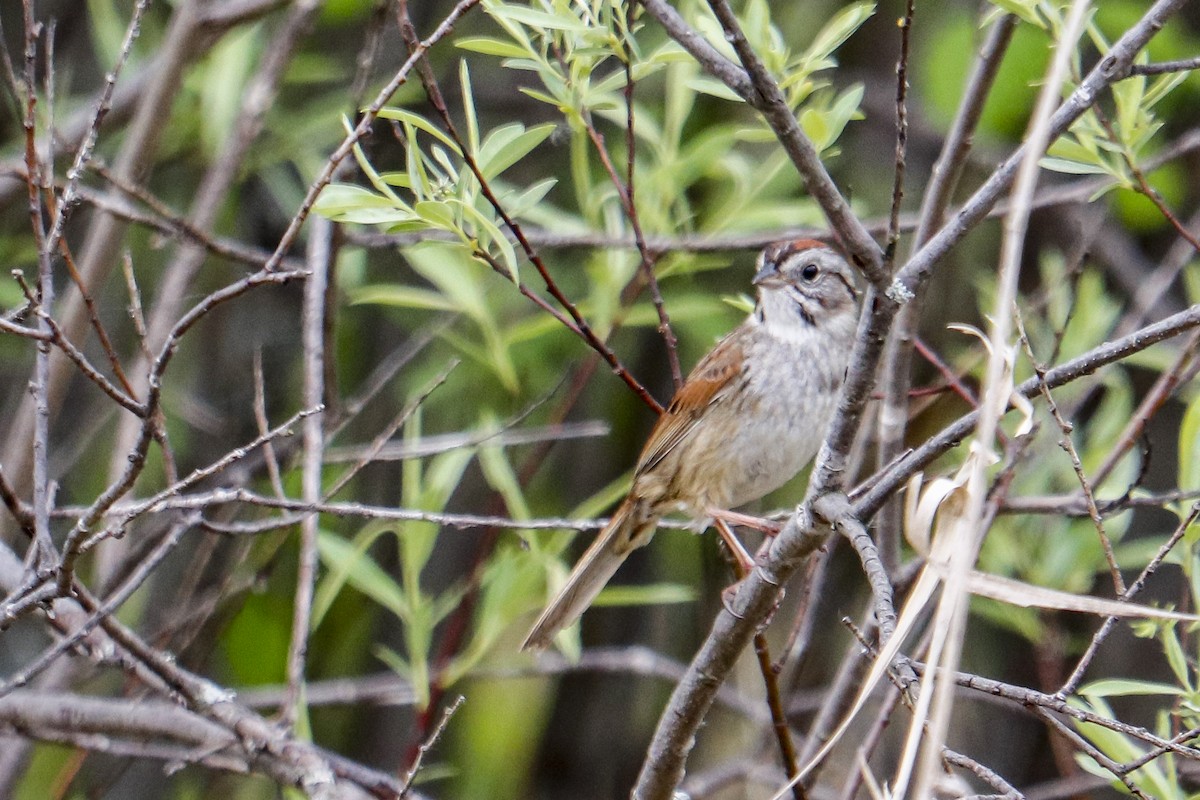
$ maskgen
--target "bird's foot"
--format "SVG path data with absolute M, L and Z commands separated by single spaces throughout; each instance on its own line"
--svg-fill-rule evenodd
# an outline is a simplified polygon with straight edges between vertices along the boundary
M 781 531 L 783 526 L 782 522 L 733 511 L 721 509 L 708 509 L 707 513 L 716 521 L 722 521 L 730 525 L 738 525 L 758 531 L 769 537 L 774 537 Z

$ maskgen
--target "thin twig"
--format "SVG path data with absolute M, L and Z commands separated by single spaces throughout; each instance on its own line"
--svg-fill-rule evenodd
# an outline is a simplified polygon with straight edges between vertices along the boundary
M 1081 355 L 1047 371 L 1044 384 L 1052 389 L 1071 382 L 1160 342 L 1200 326 L 1200 303 L 1158 322 L 1115 340 L 1106 342 Z M 860 493 L 852 493 L 851 497 L 860 516 L 867 518 L 876 511 L 883 501 L 902 486 L 910 476 L 959 443 L 975 425 L 979 412 L 972 411 L 946 427 L 871 479 L 869 489 Z M 1029 398 L 1040 392 L 1041 382 L 1034 376 L 1013 389 L 1017 394 Z
M 402 785 L 401 796 L 407 795 L 419 771 L 425 756 L 441 737 L 453 716 L 465 701 L 465 696 L 459 695 L 453 702 L 444 709 L 438 722 L 426 740 L 419 745 L 417 755 L 410 768 L 406 772 Z
M 1180 521 L 1175 530 L 1130 586 L 1119 596 L 1119 600 L 1128 601 L 1137 595 L 1144 587 L 1147 580 L 1159 567 L 1173 548 L 1200 516 L 1200 502 L 1192 505 L 1190 513 Z M 1113 629 L 1117 621 L 1116 617 L 1107 617 L 1094 635 L 1072 671 L 1057 693 L 1061 697 L 1068 696 L 1076 691 L 1101 646 Z
M 26 94 L 23 124 L 25 135 L 26 178 L 29 215 L 38 255 L 37 303 L 49 306 L 54 303 L 54 287 L 50 256 L 46 243 L 39 179 L 42 173 L 36 146 L 36 92 L 34 78 L 36 63 L 37 39 L 42 27 L 35 22 L 32 0 L 23 0 L 25 30 L 24 43 L 24 89 Z M 55 551 L 49 528 L 51 493 L 48 465 L 50 403 L 49 392 L 51 347 L 48 338 L 37 341 L 32 391 L 34 407 L 33 464 L 33 510 L 35 526 L 35 537 L 27 560 L 30 565 L 48 563 Z M 39 315 L 38 329 L 44 334 L 52 331 L 48 315 Z
M 821 162 L 815 148 L 800 129 L 796 117 L 778 86 L 747 41 L 733 12 L 723 0 L 714 0 L 710 4 L 743 65 L 741 69 L 719 53 L 700 33 L 691 28 L 666 0 L 639 0 L 643 6 L 698 63 L 762 113 L 804 180 L 808 192 L 817 202 L 855 261 L 873 283 L 885 281 L 879 248 L 851 210 L 848 203 Z
M 1187 382 L 1200 366 L 1197 356 L 1200 351 L 1200 332 L 1195 332 L 1184 343 L 1172 364 L 1156 378 L 1154 384 L 1144 397 L 1093 477 L 1093 485 L 1098 486 L 1111 475 L 1122 459 L 1144 433 L 1150 421 L 1172 396 L 1177 388 Z
M 1192 57 L 1194 58 L 1171 61 L 1131 65 L 1130 76 L 1142 75 L 1147 76 L 1163 74 L 1171 72 L 1188 71 L 1200 68 L 1200 57 Z
M 309 274 L 304 286 L 302 319 L 303 386 L 302 395 L 305 407 L 322 408 L 325 394 L 325 311 L 326 289 L 332 262 L 335 257 L 333 222 L 322 218 L 314 221 L 309 238 L 306 258 Z M 319 517 L 310 513 L 300 521 L 299 550 L 291 632 L 287 661 L 288 696 L 280 712 L 281 724 L 290 728 L 304 715 L 303 692 L 318 561 L 317 542 Z M 302 499 L 310 504 L 322 497 L 322 469 L 325 440 L 323 420 L 319 413 L 304 418 L 302 430 L 301 487 Z
M 780 692 L 779 673 L 772 661 L 769 645 L 764 632 L 759 631 L 754 634 L 753 645 L 760 673 L 763 680 L 767 703 L 772 723 L 772 731 L 778 745 L 786 777 L 790 779 L 797 775 L 799 768 L 796 749 Z M 794 800 L 807 800 L 807 794 L 800 782 L 796 781 L 791 786 Z M 734 570 L 738 580 L 746 578 L 746 571 L 740 560 L 734 556 L 733 561 Z M 730 537 L 735 536 L 724 521 L 718 521 L 717 524 L 723 526 L 724 535 Z
M 119 509 L 115 504 L 107 510 L 111 513 L 120 513 L 120 519 L 110 525 L 93 539 L 89 539 L 84 549 L 89 549 L 101 538 L 121 535 L 125 527 L 135 519 L 149 513 L 156 513 L 172 506 L 172 499 L 185 497 L 182 492 L 219 473 L 245 458 L 256 449 L 282 437 L 293 435 L 295 426 L 304 420 L 319 415 L 322 409 L 318 406 L 298 412 L 283 423 L 262 433 L 246 445 L 234 449 L 205 467 L 196 468 L 189 475 L 146 499 Z M 85 516 L 91 512 L 90 508 L 79 516 Z
M 907 78 L 911 30 L 915 11 L 915 0 L 907 0 L 903 17 L 898 22 L 900 33 L 900 52 L 896 69 L 896 131 L 892 196 L 888 230 L 884 253 L 884 264 L 890 272 L 893 263 L 900 234 L 900 212 L 904 191 L 904 181 L 908 131 L 907 102 L 908 82 Z
M 77 148 L 71 165 L 66 172 L 67 179 L 54 212 L 46 245 L 49 250 L 56 250 L 63 235 L 66 223 L 78 201 L 78 187 L 85 168 L 95 147 L 101 125 L 111 108 L 113 95 L 117 82 L 128 59 L 133 45 L 140 33 L 140 24 L 151 0 L 138 0 L 131 15 L 119 53 L 111 70 L 106 73 L 103 85 L 84 135 Z M 72 268 L 72 275 L 81 291 L 86 287 L 82 279 Z
M 1109 569 L 1115 592 L 1120 595 L 1125 593 L 1126 587 L 1113 548 L 1112 542 L 1107 532 L 1093 492 L 1092 483 L 1087 476 L 1078 453 L 1071 438 L 1073 427 L 1063 416 L 1052 393 L 1046 386 L 1044 381 L 1046 366 L 1037 359 L 1025 329 L 1019 310 L 1016 317 L 1020 337 L 1040 383 L 1039 389 L 1061 433 L 1059 446 L 1067 453 L 1080 486 L 1082 495 L 1087 507 L 1089 516 L 1094 526 Z
M 85 638 L 106 618 L 114 614 L 145 581 L 150 574 L 175 547 L 186 532 L 195 524 L 194 520 L 177 522 L 162 536 L 154 548 L 125 580 L 83 624 L 74 629 L 70 635 L 59 639 L 29 664 L 0 683 L 0 697 L 7 695 L 17 688 L 21 688 Z
M 999 509 L 1000 513 L 1023 514 L 1047 514 L 1071 516 L 1089 516 L 1090 512 L 1084 499 L 1077 494 L 1011 497 L 1005 499 Z M 1134 496 L 1128 491 L 1120 497 L 1109 500 L 1097 499 L 1097 506 L 1102 516 L 1109 516 L 1137 508 L 1160 507 L 1179 501 L 1195 500 L 1200 496 L 1200 490 L 1174 490 Z
M 451 373 L 460 362 L 453 358 L 437 375 L 426 384 L 376 436 L 373 442 L 357 455 L 354 463 L 341 474 L 318 499 L 326 502 L 339 493 L 360 471 L 368 465 L 376 462 L 379 453 L 396 433 L 424 403 L 435 390 L 445 383 Z M 306 498 L 306 501 L 315 503 L 318 498 Z

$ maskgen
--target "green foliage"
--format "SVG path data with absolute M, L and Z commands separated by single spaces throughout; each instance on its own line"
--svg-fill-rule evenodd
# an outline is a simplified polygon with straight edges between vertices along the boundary
M 1180 429 L 1179 440 L 1179 460 L 1178 485 L 1181 490 L 1186 491 L 1200 490 L 1200 393 L 1196 393 L 1188 404 Z M 1182 516 L 1184 512 L 1184 504 L 1180 503 L 1175 507 L 1176 513 Z
M 235 129 L 241 110 L 241 97 L 246 83 L 253 73 L 259 56 L 261 36 L 259 26 L 251 26 L 223 38 L 210 53 L 208 62 L 196 76 L 201 112 L 200 142 L 208 160 L 215 160 L 231 131 Z
M 1106 579 L 1109 568 L 1099 534 L 1090 518 L 1041 514 L 1033 525 L 1027 516 L 1000 516 L 995 520 L 980 552 L 979 567 L 987 572 L 1013 577 L 1033 584 L 1087 595 L 1098 579 Z M 1051 255 L 1042 259 L 1038 284 L 1045 294 L 1022 302 L 1024 324 L 1035 356 L 1043 362 L 1057 349 L 1059 362 L 1079 355 L 1106 338 L 1120 314 L 1120 306 L 1106 290 L 1101 276 L 1085 271 L 1073 283 L 1066 274 L 1062 256 Z M 1076 423 L 1069 435 L 1087 474 L 1093 474 L 1118 443 L 1136 403 L 1131 382 L 1122 369 L 1104 371 L 1100 399 L 1085 424 Z M 1016 472 L 1010 491 L 1013 496 L 1078 493 L 1080 484 L 1067 453 L 1057 444 L 1065 435 L 1048 411 L 1038 411 L 1040 424 L 1029 451 L 1049 453 L 1049 457 L 1033 459 Z M 993 623 L 1036 643 L 1043 641 L 1044 631 L 1040 611 L 1032 608 L 1017 608 L 989 600 L 976 600 L 972 608 Z M 1125 486 L 1133 480 L 1138 470 L 1137 456 L 1131 453 L 1120 461 L 1105 486 Z M 1120 548 L 1131 519 L 1127 514 L 1104 519 L 1104 534 Z M 1069 384 L 1052 392 L 1061 409 L 1083 400 L 1087 388 Z M 1153 554 L 1136 549 L 1121 549 L 1121 563 L 1128 568 L 1143 566 Z M 1035 373 L 1027 359 L 1019 359 L 1016 380 L 1021 381 Z M 988 308 L 991 300 L 985 290 L 979 303 Z
M 317 200 L 316 211 L 339 221 L 384 225 L 390 232 L 439 231 L 453 235 L 470 256 L 489 262 L 502 264 L 514 282 L 518 279 L 516 254 L 506 235 L 501 230 L 502 220 L 476 178 L 466 166 L 467 155 L 489 183 L 543 142 L 553 130 L 553 125 L 541 125 L 528 130 L 518 122 L 497 127 L 481 142 L 474 112 L 474 99 L 465 61 L 460 72 L 463 105 L 467 110 L 466 155 L 455 140 L 421 117 L 401 108 L 384 109 L 379 116 L 401 122 L 408 147 L 405 172 L 378 174 L 358 146 L 354 153 L 376 191 L 372 193 L 354 186 L 334 185 Z M 518 217 L 543 198 L 555 182 L 546 179 L 516 194 L 502 193 L 496 196 L 511 217 Z M 422 133 L 435 141 L 424 148 L 418 136 Z M 410 200 L 403 199 L 392 187 L 407 190 Z
M 449 331 L 444 334 L 457 350 L 480 368 L 491 373 L 503 387 L 514 393 L 519 389 L 517 376 L 510 344 L 510 334 L 503 331 L 494 302 L 489 302 L 483 272 L 477 262 L 473 262 L 463 248 L 446 243 L 428 242 L 407 249 L 408 262 L 418 273 L 436 287 L 436 291 L 398 284 L 368 285 L 352 293 L 354 302 L 420 310 L 439 310 L 460 313 L 472 321 L 475 328 L 473 337 Z
M 1191 795 L 1180 786 L 1175 755 L 1169 752 L 1156 758 L 1128 775 L 1129 781 L 1147 796 L 1167 800 L 1183 800 Z M 1076 722 L 1077 728 L 1104 754 L 1118 763 L 1128 763 L 1136 760 L 1147 753 L 1146 746 L 1129 735 L 1115 731 L 1110 728 L 1090 722 Z M 1086 771 L 1110 781 L 1113 788 L 1124 793 L 1130 792 L 1121 781 L 1114 778 L 1112 773 L 1084 754 L 1076 754 L 1076 761 Z M 1072 705 L 1110 719 L 1116 719 L 1113 711 L 1100 694 L 1092 694 L 1081 700 L 1071 699 Z M 1157 714 L 1154 732 L 1161 737 L 1168 740 L 1173 736 L 1168 713 Z
M 1177 623 L 1145 620 L 1131 624 L 1133 630 L 1139 637 L 1157 639 L 1165 663 L 1175 683 L 1132 678 L 1111 678 L 1098 680 L 1079 688 L 1079 700 L 1071 700 L 1077 706 L 1111 720 L 1118 718 L 1104 699 L 1109 697 L 1148 696 L 1162 697 L 1153 732 L 1168 741 L 1181 729 L 1190 729 L 1200 725 L 1200 677 L 1195 669 L 1200 652 L 1200 640 L 1194 625 L 1181 630 Z M 1174 754 L 1168 752 L 1129 774 L 1130 781 L 1148 796 L 1170 799 L 1192 797 L 1179 784 Z M 1107 757 L 1118 763 L 1128 763 L 1148 753 L 1145 744 L 1132 737 L 1097 724 L 1076 721 L 1076 727 Z M 1189 406 L 1179 433 L 1179 488 L 1194 487 L 1197 480 L 1197 440 L 1200 418 L 1194 400 Z M 1194 609 L 1200 601 L 1200 542 L 1194 522 L 1182 540 L 1167 557 L 1165 562 L 1180 565 L 1190 588 L 1189 606 Z M 1090 772 L 1111 779 L 1111 773 L 1086 756 L 1077 756 L 1078 763 Z M 1174 508 L 1182 524 L 1188 503 L 1177 503 Z M 1125 793 L 1129 790 L 1119 781 L 1113 781 L 1113 787 Z M 1155 553 L 1163 545 L 1156 541 Z
M 1131 169 L 1140 165 L 1147 148 L 1163 124 L 1154 113 L 1155 106 L 1183 81 L 1183 73 L 1170 73 L 1154 78 L 1135 76 L 1116 83 L 1113 88 L 1114 112 L 1103 121 L 1093 108 L 1081 116 L 1067 135 L 1054 142 L 1042 162 L 1047 168 L 1066 173 L 1105 175 L 1114 181 L 1098 191 L 1097 196 L 1114 187 L 1133 189 L 1138 186 Z

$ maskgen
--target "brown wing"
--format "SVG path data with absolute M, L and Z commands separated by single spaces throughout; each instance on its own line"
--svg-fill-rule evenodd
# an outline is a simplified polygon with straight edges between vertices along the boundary
M 642 474 L 652 469 L 672 450 L 688 437 L 697 422 L 711 405 L 729 392 L 742 368 L 744 356 L 742 343 L 745 338 L 736 331 L 723 339 L 696 365 L 654 427 L 639 459 L 636 473 Z

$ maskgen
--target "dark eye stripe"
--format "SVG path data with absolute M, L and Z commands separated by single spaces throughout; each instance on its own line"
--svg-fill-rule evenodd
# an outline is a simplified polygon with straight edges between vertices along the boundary
M 835 272 L 836 277 L 839 279 L 846 288 L 852 299 L 852 300 L 857 301 L 859 295 L 858 291 L 850 280 L 846 276 L 839 272 Z

